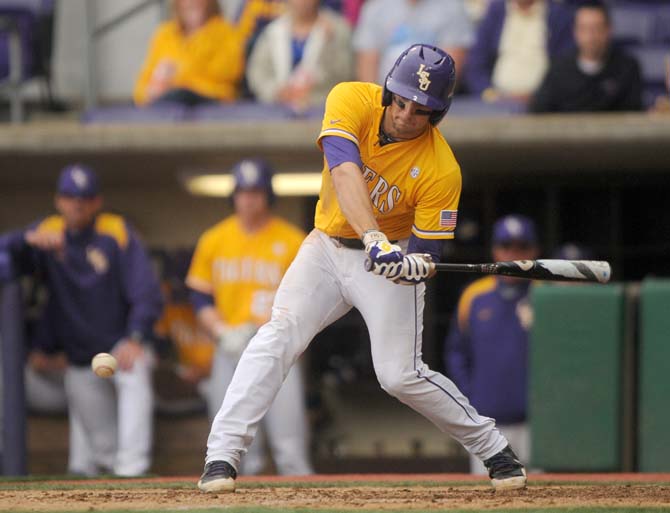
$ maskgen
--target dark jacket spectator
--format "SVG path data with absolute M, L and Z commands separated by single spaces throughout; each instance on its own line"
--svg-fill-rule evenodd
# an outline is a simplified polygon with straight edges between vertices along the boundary
M 642 88 L 640 71 L 637 61 L 612 46 L 609 13 L 603 3 L 593 1 L 582 5 L 576 12 L 574 33 L 578 48 L 573 54 L 559 58 L 553 62 L 539 89 L 530 104 L 530 110 L 534 112 L 564 112 L 641 110 L 642 106 Z
M 589 74 L 580 67 L 576 53 L 562 58 L 553 63 L 542 84 L 530 104 L 530 111 L 538 113 L 545 112 L 583 112 L 606 111 L 636 111 L 642 109 L 640 71 L 637 61 L 614 48 L 609 54 L 603 68 L 595 74 Z

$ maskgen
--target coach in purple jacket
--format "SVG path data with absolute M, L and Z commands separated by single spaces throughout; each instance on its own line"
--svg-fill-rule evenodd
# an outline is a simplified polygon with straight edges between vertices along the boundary
M 8 251 L 19 268 L 39 273 L 50 294 L 32 341 L 31 364 L 39 370 L 53 370 L 59 360 L 58 353 L 64 351 L 66 364 L 64 382 L 70 418 L 71 441 L 78 449 L 79 459 L 69 462 L 69 471 L 93 475 L 101 471 L 126 476 L 141 475 L 149 470 L 152 434 L 153 398 L 151 381 L 152 353 L 145 344 L 162 309 L 162 298 L 158 282 L 147 254 L 137 236 L 122 217 L 103 212 L 97 177 L 90 168 L 76 164 L 65 167 L 60 176 L 55 201 L 58 214 L 39 220 L 27 228 L 0 236 L 0 251 Z M 90 367 L 92 357 L 99 352 L 109 352 L 116 356 L 120 368 L 112 379 L 104 380 L 93 374 Z
M 526 101 L 539 85 L 549 65 L 550 59 L 574 48 L 572 28 L 573 18 L 573 9 L 558 0 L 492 0 L 478 28 L 474 46 L 470 48 L 465 69 L 465 80 L 468 92 L 480 95 L 487 101 L 509 98 Z
M 528 332 L 532 319 L 532 313 L 528 301 L 529 281 L 500 276 L 488 276 L 475 281 L 463 290 L 446 342 L 444 356 L 447 373 L 478 411 L 497 420 L 497 426 L 513 445 L 522 462 L 528 462 L 530 443 L 526 420 L 527 390 L 527 356 Z M 535 226 L 531 219 L 518 215 L 510 215 L 500 219 L 495 223 L 493 233 L 493 257 L 495 261 L 504 261 L 537 258 L 539 250 Z M 485 474 L 486 470 L 477 459 L 471 457 L 471 469 L 473 473 Z

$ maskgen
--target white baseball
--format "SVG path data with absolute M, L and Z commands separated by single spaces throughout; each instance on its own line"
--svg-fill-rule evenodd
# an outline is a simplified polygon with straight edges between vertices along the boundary
M 103 378 L 109 378 L 115 373 L 117 366 L 117 361 L 115 357 L 108 353 L 98 353 L 93 357 L 91 364 L 91 368 L 96 375 Z

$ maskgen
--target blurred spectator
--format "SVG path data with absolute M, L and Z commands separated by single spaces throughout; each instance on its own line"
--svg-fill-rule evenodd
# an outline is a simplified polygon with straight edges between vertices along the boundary
M 662 114 L 670 114 L 670 54 L 668 54 L 665 59 L 665 85 L 667 94 L 658 96 L 655 101 L 651 111 L 655 113 Z
M 560 57 L 554 60 L 540 87 L 531 101 L 529 109 L 533 112 L 576 112 L 599 111 L 636 111 L 642 109 L 642 86 L 639 66 L 635 59 L 627 55 L 612 45 L 610 15 L 607 6 L 600 0 L 588 0 L 581 3 L 575 14 L 574 34 L 578 49 L 572 54 Z
M 363 6 L 358 24 L 354 36 L 354 48 L 356 52 L 356 74 L 359 81 L 383 84 L 386 76 L 400 54 L 412 44 L 423 43 L 438 46 L 447 51 L 454 59 L 458 76 L 464 61 L 467 49 L 473 43 L 473 30 L 462 0 L 367 0 Z
M 488 7 L 490 0 L 465 0 L 465 6 L 469 16 L 473 23 L 478 24 L 484 15 Z
M 249 55 L 257 38 L 264 28 L 268 24 L 282 14 L 285 10 L 286 0 L 219 0 L 223 13 L 224 18 L 234 27 L 243 42 L 245 56 Z
M 272 214 L 270 207 L 273 201 L 273 192 L 271 183 L 272 169 L 261 160 L 243 160 L 234 166 L 235 188 L 233 194 L 235 213 L 208 230 L 200 238 L 185 282 L 192 290 L 192 299 L 199 320 L 209 334 L 217 343 L 210 379 L 208 403 L 214 426 L 219 418 L 213 416 L 219 409 L 240 357 L 252 337 L 260 326 L 269 320 L 275 293 L 281 279 L 301 245 L 304 235 L 299 229 Z M 312 470 L 307 451 L 308 431 L 301 368 L 296 365 L 291 369 L 265 418 L 262 425 L 267 435 L 279 473 L 290 475 L 312 474 Z M 242 462 L 242 473 L 258 474 L 265 466 L 261 436 L 256 435 Z
M 238 98 L 238 83 L 242 76 L 244 68 L 244 49 L 239 34 L 221 16 L 217 0 L 173 0 L 173 20 L 164 23 L 157 29 L 135 86 L 134 99 L 137 106 L 159 102 L 175 102 L 191 106 L 216 101 L 232 101 Z
M 146 473 L 150 466 L 152 437 L 153 395 L 151 383 L 152 353 L 145 344 L 160 313 L 162 302 L 159 286 L 147 255 L 138 238 L 121 216 L 101 212 L 103 201 L 100 195 L 97 176 L 89 168 L 76 164 L 65 168 L 60 175 L 55 201 L 57 214 L 36 222 L 28 228 L 3 235 L 0 239 L 0 249 L 9 251 L 22 271 L 37 271 L 44 280 L 49 298 L 34 334 L 28 362 L 35 372 L 47 374 L 65 370 L 64 384 L 71 421 L 70 430 L 81 429 L 77 447 L 86 447 L 78 461 L 69 460 L 69 472 L 91 475 L 102 471 L 124 476 L 136 476 Z M 119 369 L 112 379 L 105 380 L 95 376 L 90 367 L 92 358 L 99 352 L 109 352 L 117 357 Z
M 466 85 L 469 93 L 481 95 L 485 101 L 510 100 L 526 102 L 539 85 L 548 68 L 550 59 L 572 49 L 574 45 L 572 30 L 573 10 L 557 0 L 492 0 L 487 11 L 478 28 L 475 43 L 469 52 L 465 71 Z
M 448 375 L 481 414 L 496 418 L 498 428 L 514 447 L 521 461 L 528 462 L 530 455 L 530 436 L 527 424 L 527 367 L 528 331 L 532 322 L 532 313 L 528 299 L 530 281 L 502 276 L 489 276 L 477 280 L 464 289 L 446 341 L 444 356 Z M 529 218 L 518 215 L 509 215 L 500 219 L 494 224 L 492 242 L 492 255 L 495 262 L 538 258 L 539 249 L 535 225 Z M 471 473 L 486 474 L 486 469 L 478 458 L 470 457 Z
M 320 0 L 288 0 L 286 13 L 268 25 L 260 35 L 249 58 L 247 69 L 247 81 L 251 91 L 257 99 L 265 103 L 282 103 L 300 112 L 312 107 L 323 105 L 330 89 L 339 82 L 350 80 L 353 76 L 353 58 L 351 44 L 351 29 L 344 19 L 329 9 L 319 8 Z

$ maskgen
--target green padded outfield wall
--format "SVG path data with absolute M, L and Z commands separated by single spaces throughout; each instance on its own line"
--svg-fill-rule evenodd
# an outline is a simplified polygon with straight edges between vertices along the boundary
M 555 285 L 541 284 L 533 288 L 531 299 L 534 309 L 534 320 L 531 332 L 529 354 L 529 410 L 532 438 L 532 466 L 548 471 L 615 471 L 621 468 L 621 401 L 622 355 L 624 319 L 624 289 L 622 285 Z
M 644 472 L 670 472 L 670 371 L 670 280 L 647 280 L 642 283 L 640 299 L 640 336 L 638 414 L 638 469 Z

